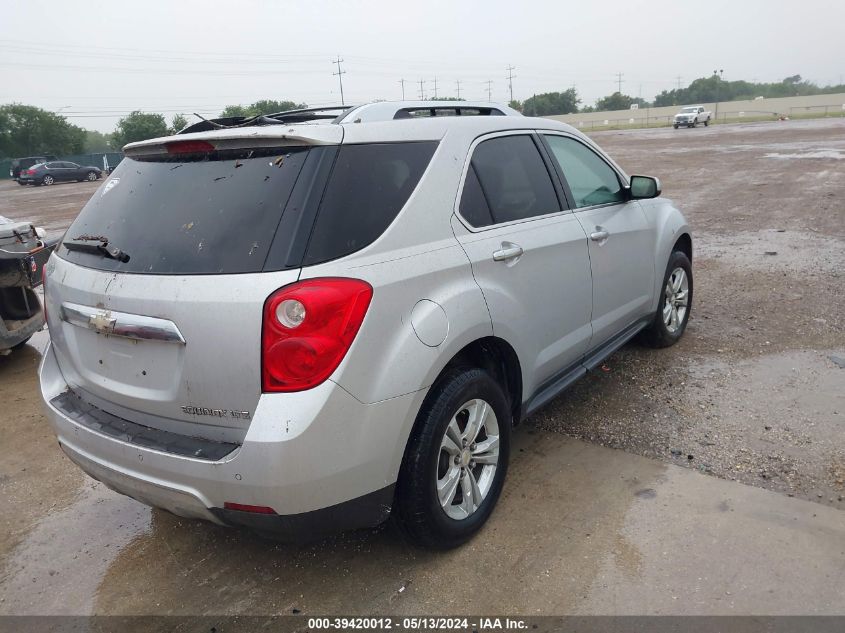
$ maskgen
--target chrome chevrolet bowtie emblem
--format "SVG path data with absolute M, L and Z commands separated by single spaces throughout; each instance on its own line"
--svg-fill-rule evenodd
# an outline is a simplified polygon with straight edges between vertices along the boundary
M 108 333 L 112 332 L 116 323 L 116 318 L 111 317 L 109 312 L 101 312 L 90 316 L 88 322 L 89 328 L 101 333 Z

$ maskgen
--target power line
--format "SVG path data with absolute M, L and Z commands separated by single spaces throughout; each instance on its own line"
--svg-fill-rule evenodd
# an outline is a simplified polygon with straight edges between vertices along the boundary
M 401 87 L 402 95 L 402 99 L 404 102 L 405 98 L 405 84 L 406 80 L 403 78 L 401 79 L 400 79 L 398 83 L 400 83 Z
M 623 81 L 623 73 L 620 72 L 616 74 L 618 85 L 618 91 L 621 95 L 621 89 Z
M 509 83 L 510 101 L 513 101 L 513 88 L 512 81 L 514 76 L 512 71 L 516 68 L 510 65 L 506 68 L 509 73 L 507 78 Z
M 482 82 L 487 84 L 488 102 L 493 100 L 492 99 L 492 87 L 493 80 L 486 80 L 486 82 Z
M 461 81 L 462 80 L 458 79 L 456 80 L 457 94 L 457 98 L 460 99 Z
M 437 77 L 435 76 L 433 80 L 433 97 L 436 101 L 438 95 L 437 94 Z
M 425 99 L 424 86 L 426 82 L 426 80 L 420 79 L 419 82 L 419 100 L 421 101 Z
M 681 91 L 682 80 L 682 76 L 678 75 L 676 78 L 677 82 L 677 90 Z
M 332 73 L 333 75 L 337 75 L 339 80 L 341 99 L 342 105 L 345 105 L 342 80 L 342 75 L 346 73 L 346 71 L 342 71 L 341 64 L 344 60 L 338 55 L 336 60 L 332 62 L 337 65 L 337 72 Z

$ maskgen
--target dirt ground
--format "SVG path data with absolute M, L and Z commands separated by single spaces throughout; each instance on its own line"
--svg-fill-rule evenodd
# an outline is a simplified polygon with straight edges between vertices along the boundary
M 845 119 L 720 126 L 690 130 L 661 129 L 597 133 L 594 138 L 629 172 L 659 176 L 665 193 L 686 213 L 694 232 L 695 305 L 687 334 L 678 346 L 658 352 L 630 344 L 524 424 L 501 505 L 482 537 L 508 555 L 496 559 L 479 539 L 455 553 L 439 557 L 409 550 L 386 529 L 303 549 L 277 548 L 244 533 L 179 519 L 114 494 L 81 474 L 59 451 L 41 413 L 35 374 L 44 332 L 21 352 L 0 358 L 0 480 L 0 613 L 177 613 L 220 612 L 290 613 L 292 609 L 359 612 L 376 603 L 381 611 L 466 612 L 466 606 L 442 601 L 441 580 L 477 582 L 486 575 L 505 575 L 499 590 L 483 597 L 489 608 L 537 613 L 602 611 L 608 600 L 636 612 L 634 587 L 669 563 L 685 574 L 665 581 L 665 593 L 636 598 L 647 613 L 698 612 L 732 612 L 735 602 L 754 612 L 804 612 L 766 607 L 767 602 L 740 602 L 741 592 L 768 587 L 766 577 L 744 578 L 743 573 L 797 542 L 808 543 L 831 531 L 845 507 L 845 366 Z M 99 184 L 77 183 L 35 188 L 0 180 L 0 215 L 33 221 L 59 236 Z M 845 612 L 823 586 L 841 586 L 842 550 L 818 550 L 819 565 L 837 563 L 831 577 L 818 576 L 821 612 Z M 758 522 L 779 497 L 730 483 L 730 479 L 815 502 L 777 510 L 774 524 Z M 696 554 L 697 530 L 718 530 L 748 532 L 742 546 L 717 531 L 707 536 L 719 549 Z M 671 564 L 661 540 L 670 523 L 688 557 Z M 699 487 L 726 499 L 717 506 L 695 509 Z M 791 513 L 827 525 L 790 534 Z M 676 599 L 687 581 L 700 609 Z M 620 582 L 615 573 L 631 581 L 631 593 L 607 595 Z M 721 557 L 740 566 L 730 579 L 720 573 Z M 740 527 L 721 520 L 748 504 Z M 677 513 L 717 512 L 709 523 Z M 708 595 L 707 573 L 712 573 L 720 595 Z M 672 468 L 672 464 L 727 480 L 721 481 Z M 766 545 L 752 556 L 748 547 L 757 537 Z M 784 559 L 782 575 L 801 563 Z M 788 597 L 766 588 L 768 599 Z M 636 513 L 639 528 L 626 523 Z M 784 587 L 785 575 L 771 586 Z M 660 505 L 646 505 L 656 495 Z

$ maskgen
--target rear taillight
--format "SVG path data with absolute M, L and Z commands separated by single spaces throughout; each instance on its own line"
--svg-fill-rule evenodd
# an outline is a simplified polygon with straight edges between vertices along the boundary
M 33 175 L 35 174 L 35 170 L 31 169 L 27 169 L 22 172 L 26 175 Z
M 262 346 L 262 388 L 264 392 L 289 392 L 310 389 L 324 382 L 334 371 L 343 359 L 359 330 L 368 309 L 373 293 L 372 287 L 364 281 L 344 278 L 319 278 L 295 283 L 278 290 L 266 300 L 263 313 Z

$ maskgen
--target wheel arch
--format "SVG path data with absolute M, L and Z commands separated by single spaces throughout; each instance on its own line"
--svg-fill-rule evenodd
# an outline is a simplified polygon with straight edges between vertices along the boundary
M 448 361 L 434 382 L 430 391 L 434 390 L 441 377 L 449 371 L 456 368 L 479 368 L 488 372 L 503 389 L 511 407 L 513 424 L 519 424 L 522 401 L 522 376 L 521 365 L 517 354 L 513 347 L 504 339 L 494 336 L 487 336 L 476 340 L 466 345 Z
M 672 247 L 672 251 L 682 251 L 692 263 L 693 259 L 693 248 L 691 235 L 687 232 L 683 232 L 677 239 Z

